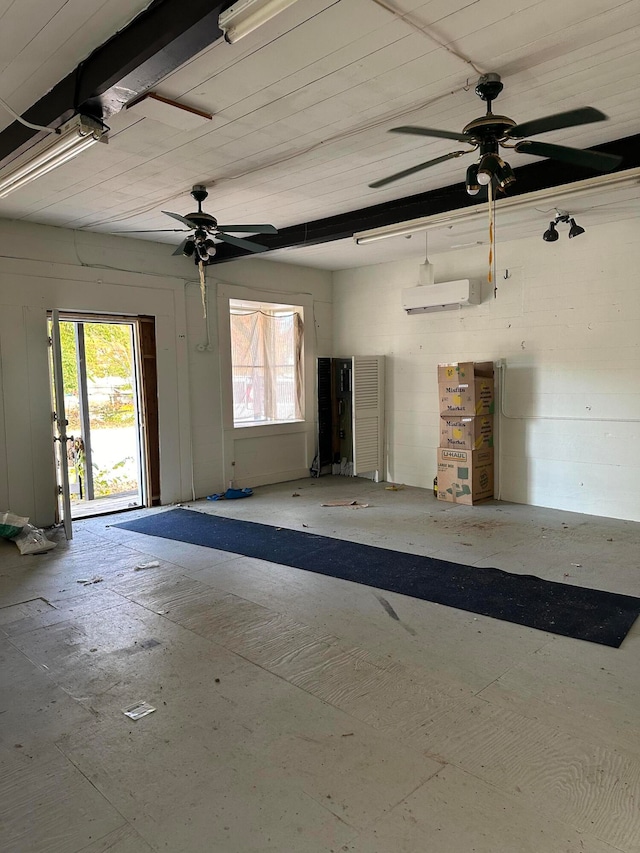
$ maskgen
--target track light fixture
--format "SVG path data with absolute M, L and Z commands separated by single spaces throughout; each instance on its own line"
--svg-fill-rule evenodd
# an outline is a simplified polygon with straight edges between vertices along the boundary
M 576 224 L 575 219 L 571 217 L 569 218 L 570 228 L 568 236 L 571 238 L 578 236 L 581 234 L 585 233 L 585 229 L 580 226 Z
M 585 229 L 580 226 L 576 223 L 574 218 L 570 216 L 567 212 L 561 211 L 556 208 L 556 216 L 549 224 L 549 228 L 543 233 L 543 240 L 546 242 L 554 242 L 558 240 L 559 236 L 556 226 L 560 223 L 568 223 L 570 227 L 568 235 L 570 239 L 585 233 Z

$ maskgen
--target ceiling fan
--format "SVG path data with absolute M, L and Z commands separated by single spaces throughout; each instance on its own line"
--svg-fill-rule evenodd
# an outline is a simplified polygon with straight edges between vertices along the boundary
M 268 247 L 246 239 L 235 237 L 226 232 L 261 234 L 278 234 L 277 229 L 271 224 L 219 225 L 215 217 L 202 211 L 202 204 L 209 195 L 204 185 L 194 185 L 190 194 L 198 205 L 198 210 L 185 216 L 167 211 L 161 212 L 182 223 L 187 228 L 161 229 L 153 229 L 146 231 L 133 231 L 129 233 L 188 232 L 194 232 L 183 240 L 173 254 L 194 257 L 196 263 L 206 262 L 216 255 L 216 240 L 242 248 L 252 253 L 265 252 Z
M 503 190 L 516 180 L 511 166 L 499 156 L 499 148 L 511 148 L 517 152 L 555 159 L 570 164 L 605 172 L 615 169 L 622 161 L 622 157 L 595 151 L 578 149 L 549 143 L 524 140 L 509 144 L 514 140 L 554 130 L 605 120 L 607 116 L 593 107 L 583 107 L 547 116 L 518 124 L 509 117 L 492 114 L 492 103 L 504 88 L 500 75 L 492 72 L 480 77 L 475 89 L 476 94 L 488 104 L 486 114 L 469 122 L 460 133 L 428 128 L 409 126 L 392 128 L 390 132 L 456 140 L 471 145 L 471 149 L 451 152 L 369 184 L 370 188 L 378 188 L 427 168 L 479 149 L 480 159 L 468 167 L 465 182 L 468 195 L 476 195 L 482 186 L 488 186 L 492 182 Z

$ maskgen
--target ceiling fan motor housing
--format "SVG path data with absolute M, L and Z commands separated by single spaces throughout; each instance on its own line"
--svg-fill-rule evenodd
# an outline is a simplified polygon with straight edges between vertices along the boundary
M 208 196 L 208 191 L 204 185 L 193 185 L 191 192 L 191 196 L 197 201 L 199 206 L 205 201 Z
M 475 88 L 476 94 L 484 101 L 490 102 L 496 99 L 504 88 L 499 74 L 492 72 L 481 76 Z

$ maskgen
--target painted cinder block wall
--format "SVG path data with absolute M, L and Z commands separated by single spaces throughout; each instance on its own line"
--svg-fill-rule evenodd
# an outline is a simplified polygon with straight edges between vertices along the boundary
M 334 353 L 387 355 L 386 418 L 389 480 L 429 488 L 435 475 L 438 432 L 437 363 L 446 361 L 507 359 L 503 405 L 506 416 L 496 417 L 500 492 L 504 500 L 640 521 L 640 244 L 637 219 L 606 225 L 588 228 L 584 235 L 547 244 L 539 236 L 497 244 L 497 297 L 487 281 L 487 246 L 481 246 L 432 256 L 436 282 L 472 277 L 483 281 L 483 304 L 444 313 L 407 316 L 401 307 L 401 289 L 418 284 L 419 259 L 337 272 L 333 276 Z
M 172 246 L 101 234 L 2 220 L 0 224 L 0 510 L 10 509 L 44 527 L 54 522 L 55 495 L 46 319 L 48 310 L 127 314 L 149 314 L 156 317 L 162 503 L 170 503 L 203 496 L 226 487 L 223 469 L 223 436 L 220 385 L 221 372 L 216 294 L 222 281 L 284 301 L 288 294 L 305 293 L 312 307 L 307 323 L 306 341 L 314 356 L 331 354 L 331 276 L 329 272 L 249 259 L 222 266 L 208 273 L 210 349 L 205 348 L 207 336 L 195 266 L 185 258 L 171 256 Z M 269 454 L 252 447 L 256 460 L 251 473 L 278 483 L 294 465 L 301 474 L 306 473 L 314 455 L 310 443 L 302 444 L 293 462 L 288 435 L 270 437 Z M 314 415 L 311 411 L 309 433 L 315 432 Z

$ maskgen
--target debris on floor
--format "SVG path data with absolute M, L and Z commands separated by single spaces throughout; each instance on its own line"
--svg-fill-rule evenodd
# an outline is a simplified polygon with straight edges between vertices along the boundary
M 57 543 L 50 540 L 46 537 L 43 530 L 35 527 L 28 522 L 13 539 L 20 552 L 21 555 L 44 553 L 57 547 Z
M 90 579 L 78 579 L 76 582 L 85 586 L 99 583 L 103 581 L 103 578 L 100 576 L 96 576 Z
M 226 499 L 236 499 L 248 497 L 253 494 L 253 490 L 247 487 L 246 488 L 240 489 L 229 488 L 223 493 L 218 493 L 207 496 L 206 500 L 216 501 Z
M 141 563 L 134 567 L 134 571 L 138 571 L 153 568 L 159 567 L 160 565 L 159 561 L 155 560 L 145 563 Z
M 404 489 L 404 487 L 405 486 L 401 485 L 392 484 L 385 487 L 385 490 L 394 491 L 399 491 Z
M 400 621 L 400 618 L 391 604 L 382 596 L 377 595 L 375 596 L 383 608 L 391 618 L 397 621 Z
M 149 714 L 153 713 L 156 709 L 147 703 L 142 701 L 140 701 L 124 709 L 123 712 L 126 716 L 134 720 L 137 720 Z
M 320 505 L 323 507 L 345 507 L 362 508 L 366 508 L 370 505 L 366 503 L 361 503 L 356 500 L 336 500 L 334 501 L 329 501 Z
M 29 521 L 28 517 L 17 516 L 9 511 L 0 512 L 0 538 L 12 539 L 18 535 Z
M 292 495 L 292 497 L 299 497 L 302 495 L 298 492 L 294 492 Z

